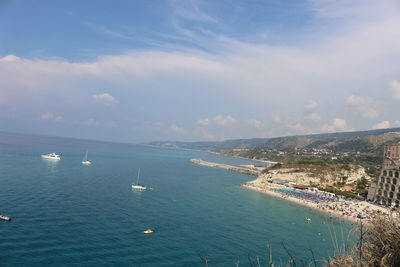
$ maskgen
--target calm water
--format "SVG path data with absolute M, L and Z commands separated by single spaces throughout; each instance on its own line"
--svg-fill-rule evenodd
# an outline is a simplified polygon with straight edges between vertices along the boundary
M 82 141 L 69 139 L 13 135 L 0 133 L 0 213 L 12 216 L 13 222 L 0 222 L 0 266 L 32 266 L 36 265 L 65 266 L 97 266 L 101 265 L 140 266 L 203 266 L 199 256 L 208 255 L 210 266 L 232 266 L 239 259 L 241 266 L 249 266 L 248 255 L 259 256 L 264 264 L 267 258 L 266 247 L 271 244 L 275 262 L 289 258 L 281 245 L 282 241 L 298 262 L 310 260 L 310 247 L 318 258 L 332 254 L 334 248 L 331 235 L 334 231 L 339 239 L 346 235 L 351 224 L 337 220 L 327 223 L 322 214 L 291 203 L 242 188 L 238 185 L 255 177 L 187 163 L 187 160 L 194 157 L 227 163 L 249 163 L 238 159 L 231 159 L 204 152 L 156 148 L 132 145 Z M 130 185 L 135 181 L 138 168 L 141 168 L 141 182 L 154 190 L 143 192 L 132 192 Z M 57 163 L 40 159 L 40 154 L 54 152 L 60 153 L 63 159 Z M 87 148 L 93 164 L 86 167 L 80 163 Z M 149 227 L 156 229 L 153 235 L 144 235 L 143 231 Z M 307 223 L 304 217 L 312 217 L 313 223 Z

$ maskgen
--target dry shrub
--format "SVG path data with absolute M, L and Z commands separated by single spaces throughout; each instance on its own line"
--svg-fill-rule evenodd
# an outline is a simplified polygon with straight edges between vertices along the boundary
M 400 266 L 400 222 L 392 217 L 379 217 L 374 219 L 370 227 L 369 226 L 363 237 L 364 241 L 362 245 L 362 254 L 366 261 L 369 266 L 376 266 L 391 267 Z
M 345 267 L 343 266 L 350 267 L 358 267 L 362 266 L 358 262 L 354 260 L 354 255 L 344 254 L 342 255 L 336 255 L 330 259 L 330 260 L 327 264 L 326 262 L 326 266 L 333 267 Z
M 359 237 L 359 241 L 355 243 L 355 244 L 348 254 L 337 255 L 329 259 L 324 266 L 335 267 L 400 267 L 400 224 L 399 220 L 388 216 L 385 217 L 376 217 L 370 224 L 366 225 L 359 224 L 357 230 Z

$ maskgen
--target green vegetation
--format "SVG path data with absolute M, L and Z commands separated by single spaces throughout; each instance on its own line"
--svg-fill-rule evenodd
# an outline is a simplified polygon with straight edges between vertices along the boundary
M 349 191 L 342 191 L 332 186 L 330 186 L 324 189 L 320 189 L 327 192 L 333 193 L 337 195 L 344 196 L 344 197 L 353 199 L 358 198 L 357 194 L 353 192 Z
M 351 171 L 351 166 L 347 164 L 343 164 L 342 166 L 341 164 L 341 169 L 348 171 Z
M 370 136 L 378 136 L 387 133 L 400 131 L 400 128 L 392 128 L 388 129 L 384 129 L 365 131 L 319 134 L 298 136 L 271 138 L 238 139 L 215 142 L 186 142 L 164 141 L 156 141 L 143 144 L 147 145 L 160 146 L 205 150 L 217 152 L 222 150 L 243 149 L 257 150 L 261 148 L 276 149 L 285 147 L 289 150 L 292 150 L 301 144 L 301 148 L 305 148 L 307 149 L 324 147 L 328 145 L 332 142 L 339 142 L 354 139 L 364 138 Z M 361 151 L 355 145 L 355 143 L 353 149 L 357 148 L 357 151 Z M 347 151 L 344 147 L 342 151 Z
M 343 164 L 341 168 L 344 170 L 351 171 L 351 165 L 359 165 L 365 168 L 366 172 L 371 178 L 375 178 L 379 176 L 383 159 L 383 148 L 385 144 L 400 142 L 400 134 L 399 129 L 390 129 L 390 132 L 367 132 L 372 135 L 365 135 L 361 133 L 355 136 L 350 134 L 340 135 L 324 135 L 304 136 L 276 138 L 270 139 L 263 144 L 253 149 L 248 149 L 245 151 L 239 151 L 227 150 L 222 153 L 232 156 L 241 156 L 249 158 L 269 160 L 285 163 L 304 165 L 318 165 Z
M 253 159 L 268 160 L 277 162 L 301 165 L 330 166 L 332 164 L 343 164 L 341 169 L 351 171 L 351 165 L 359 165 L 365 168 L 368 175 L 373 179 L 379 176 L 383 159 L 383 148 L 385 144 L 392 143 L 396 143 L 400 141 L 400 128 L 355 132 L 324 134 L 284 137 L 272 138 L 244 139 L 230 140 L 219 142 L 153 142 L 148 144 L 153 145 L 175 147 L 215 151 L 230 156 L 238 156 Z M 275 168 L 278 168 L 282 165 L 276 165 Z
M 306 160 L 302 159 L 304 160 L 299 160 L 294 163 L 296 164 L 303 165 L 307 164 L 316 165 L 326 165 L 330 162 L 328 162 L 322 159 L 314 159 Z

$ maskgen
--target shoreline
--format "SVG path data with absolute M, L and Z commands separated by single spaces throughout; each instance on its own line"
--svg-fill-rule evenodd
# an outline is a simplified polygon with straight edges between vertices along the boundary
M 367 224 L 377 215 L 392 216 L 390 210 L 365 201 L 351 200 L 336 200 L 322 199 L 318 201 L 313 201 L 307 198 L 297 197 L 286 193 L 273 191 L 273 189 L 284 189 L 293 190 L 286 187 L 284 188 L 277 185 L 262 182 L 258 178 L 240 185 L 245 188 L 275 197 L 280 199 L 289 201 L 295 204 L 303 206 L 325 214 L 330 218 L 334 217 L 346 220 L 355 223 L 360 223 L 361 221 Z M 244 174 L 251 175 L 259 177 L 260 171 L 229 165 L 204 161 L 200 159 L 192 159 L 188 161 L 199 165 L 223 169 Z M 400 214 L 396 216 L 400 218 Z
M 360 222 L 359 221 L 359 219 L 351 217 L 352 216 L 345 216 L 337 212 L 326 210 L 320 208 L 315 204 L 314 203 L 303 200 L 298 199 L 290 196 L 285 197 L 278 193 L 270 190 L 268 189 L 263 189 L 258 187 L 245 184 L 242 184 L 241 186 L 250 190 L 251 190 L 274 197 L 284 200 L 286 200 L 296 204 L 322 212 L 330 216 L 334 216 L 339 218 L 348 220 L 354 223 Z
M 189 148 L 185 148 L 177 146 L 166 146 L 158 145 L 142 144 L 138 144 L 144 146 L 158 148 L 174 149 L 178 150 L 195 151 L 202 152 L 206 152 L 211 154 L 215 154 L 221 156 L 229 157 L 231 158 L 235 158 L 252 161 L 266 163 L 272 165 L 277 164 L 282 162 L 280 162 L 271 161 L 267 160 L 253 159 L 241 156 L 239 156 L 229 155 L 214 151 L 210 150 L 206 150 Z
M 333 216 L 350 221 L 354 223 L 359 223 L 361 219 L 361 221 L 365 223 L 369 223 L 369 219 L 362 219 L 349 215 L 344 214 L 344 212 L 340 210 L 335 210 L 324 208 L 322 208 L 316 203 L 302 199 L 297 198 L 290 196 L 284 195 L 277 192 L 272 191 L 273 187 L 268 188 L 264 188 L 246 183 L 241 185 L 243 187 L 255 191 L 284 200 L 286 200 L 296 204 L 304 206 L 329 215 L 330 217 Z M 388 210 L 382 207 L 380 207 L 364 201 L 358 201 L 350 205 L 357 205 L 365 208 L 366 206 L 373 207 L 373 211 L 382 213 L 386 216 L 389 216 Z
M 219 152 L 214 152 L 210 151 L 210 153 L 211 153 L 224 156 L 229 157 L 242 159 L 247 160 L 253 161 L 266 163 L 271 164 L 271 165 L 281 163 L 279 162 L 265 160 L 253 159 L 240 156 L 236 156 L 224 154 Z

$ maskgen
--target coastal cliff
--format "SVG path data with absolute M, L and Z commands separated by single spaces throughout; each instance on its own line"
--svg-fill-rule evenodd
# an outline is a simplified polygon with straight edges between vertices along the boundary
M 324 184 L 331 185 L 339 183 L 343 185 L 355 183 L 361 179 L 368 178 L 368 176 L 365 170 L 362 166 L 349 164 L 325 164 L 321 165 L 309 164 L 304 164 L 289 163 L 285 164 L 278 164 L 266 169 L 255 180 L 248 183 L 254 186 L 261 185 L 270 182 L 280 182 L 284 183 L 291 182 L 298 184 L 309 185 L 320 185 Z

